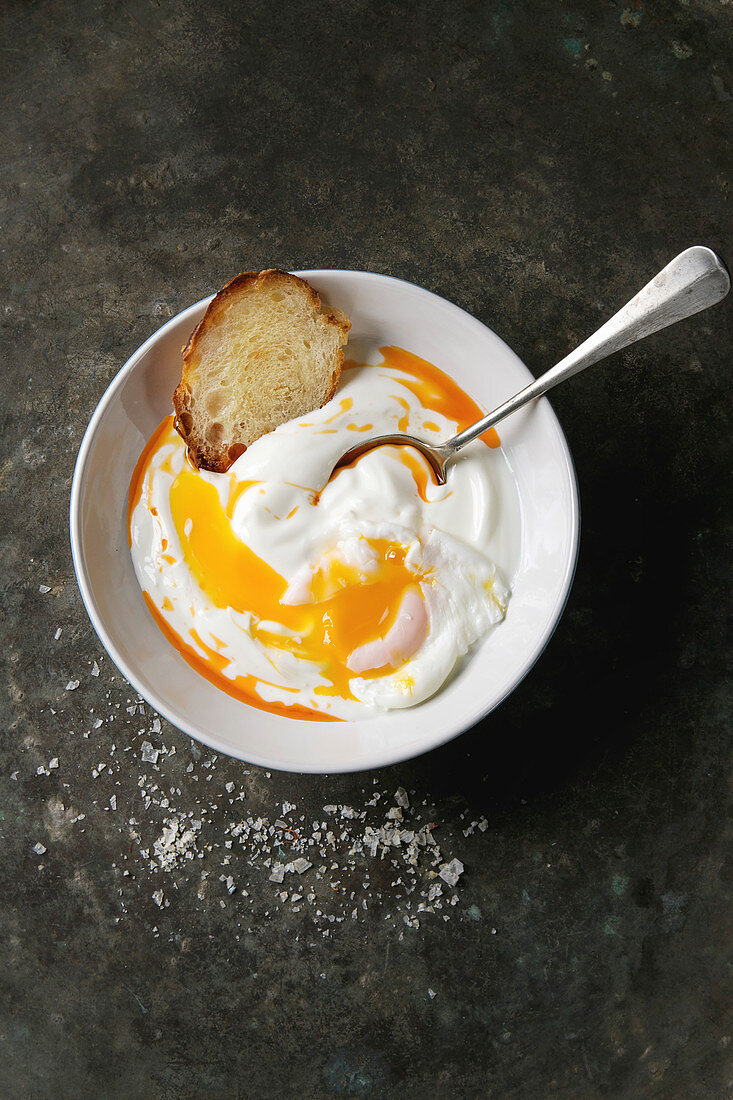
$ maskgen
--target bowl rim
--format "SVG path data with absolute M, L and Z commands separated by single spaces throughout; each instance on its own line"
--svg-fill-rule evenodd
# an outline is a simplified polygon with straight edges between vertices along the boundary
M 388 766 L 423 755 L 469 731 L 506 700 L 536 664 L 552 638 L 567 604 L 578 564 L 580 541 L 580 502 L 577 475 L 568 442 L 555 412 L 545 395 L 538 400 L 545 405 L 559 441 L 569 486 L 569 551 L 554 605 L 548 612 L 547 626 L 499 697 L 479 706 L 454 729 L 437 733 L 418 746 L 401 744 L 391 751 L 382 749 L 353 761 L 337 762 L 326 771 L 316 764 L 300 763 L 297 769 L 286 768 L 281 762 L 253 753 L 235 753 L 212 736 L 205 734 L 164 702 L 147 686 L 142 690 L 136 674 L 115 645 L 97 608 L 87 577 L 82 534 L 82 506 L 87 460 L 99 426 L 113 398 L 151 346 L 171 328 L 180 324 L 187 316 L 203 310 L 216 295 L 211 294 L 180 311 L 152 333 L 131 355 L 111 380 L 98 402 L 84 433 L 75 464 L 70 495 L 69 530 L 73 565 L 83 604 L 101 644 L 119 671 L 135 691 L 172 724 L 194 740 L 221 754 L 264 768 L 299 774 L 335 774 L 357 772 Z M 489 333 L 502 344 L 532 377 L 525 364 L 494 330 L 450 300 L 414 283 L 381 273 L 354 269 L 298 269 L 294 274 L 306 279 L 332 276 L 349 280 L 372 279 L 410 288 L 458 311 L 471 326 Z

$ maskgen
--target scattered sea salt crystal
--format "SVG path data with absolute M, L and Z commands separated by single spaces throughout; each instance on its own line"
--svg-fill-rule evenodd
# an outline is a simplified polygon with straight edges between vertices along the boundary
M 100 674 L 100 669 L 98 663 L 94 659 L 93 664 L 91 671 L 91 675 L 94 677 L 98 677 Z
M 430 988 L 428 988 L 428 994 L 432 1000 L 433 999 L 437 996 L 437 995 L 435 991 Z
M 192 821 L 188 823 L 175 818 L 169 818 L 164 825 L 161 836 L 155 841 L 154 850 L 162 870 L 169 871 L 173 869 L 179 861 L 193 859 L 197 853 L 195 832 L 201 828 L 201 822 Z
M 80 681 L 78 680 L 70 680 L 66 686 L 66 691 L 72 691 L 77 689 L 79 685 Z
M 58 640 L 61 636 L 62 632 L 62 628 L 60 626 L 56 631 L 54 635 L 54 640 Z
M 159 755 L 159 751 L 153 747 L 151 743 L 147 741 L 143 741 L 142 746 L 141 758 L 143 762 L 149 762 L 155 764 L 157 761 Z
M 442 864 L 439 869 L 439 877 L 443 879 L 449 886 L 455 886 L 464 870 L 464 866 L 459 859 L 454 859 L 447 863 Z
M 38 589 L 39 593 L 43 594 L 47 594 L 51 591 L 50 587 L 44 584 L 40 584 Z
M 45 846 L 39 842 L 34 845 L 33 850 L 39 856 L 44 854 L 47 850 Z
M 465 866 L 457 859 L 445 860 L 433 831 L 442 823 L 430 821 L 427 800 L 412 805 L 406 789 L 400 786 L 392 795 L 378 789 L 353 804 L 327 804 L 314 817 L 296 816 L 297 806 L 286 799 L 257 816 L 244 812 L 244 804 L 234 809 L 232 818 L 218 837 L 207 832 L 217 825 L 211 814 L 246 798 L 238 780 L 222 784 L 230 798 L 221 802 L 214 793 L 176 803 L 185 796 L 177 786 L 164 789 L 158 772 L 139 775 L 143 812 L 157 807 L 169 815 L 157 840 L 148 848 L 135 828 L 129 831 L 145 867 L 158 873 L 186 867 L 189 861 L 215 859 L 224 873 L 219 876 L 228 893 L 246 899 L 254 914 L 258 901 L 236 885 L 238 853 L 263 876 L 281 887 L 270 903 L 272 914 L 280 911 L 280 903 L 295 914 L 304 911 L 322 935 L 333 937 L 342 921 L 366 921 L 366 914 L 376 912 L 389 922 L 400 940 L 428 918 L 448 920 L 451 907 L 460 900 L 454 890 Z M 161 718 L 150 718 L 148 730 L 138 729 L 139 760 L 155 765 L 163 755 L 175 753 L 142 738 L 161 734 Z M 145 714 L 143 703 L 134 697 L 106 704 L 115 708 L 105 721 L 89 713 L 95 730 L 115 719 L 115 711 Z M 197 755 L 206 780 L 214 778 L 216 754 L 204 759 Z M 287 875 L 303 875 L 312 868 L 315 874 L 304 880 L 306 899 Z M 489 829 L 487 819 L 471 820 L 468 831 Z M 170 907 L 162 889 L 152 895 L 160 909 Z M 47 776 L 60 765 L 56 756 L 38 772 Z M 204 899 L 208 872 L 197 869 L 202 881 L 196 893 Z M 115 772 L 113 759 L 96 766 L 93 773 L 98 777 L 105 766 Z M 109 795 L 108 810 L 117 810 L 119 795 Z M 138 875 L 122 869 L 130 886 Z M 184 764 L 187 774 L 194 773 L 195 761 Z M 85 817 L 72 809 L 72 823 Z M 207 825 L 206 842 L 200 832 L 204 820 Z M 200 787 L 201 770 L 191 780 Z M 124 751 L 135 749 L 133 738 Z M 69 689 L 74 690 L 80 683 L 71 681 Z M 102 810 L 103 799 L 92 804 Z M 372 885 L 370 874 L 380 875 Z

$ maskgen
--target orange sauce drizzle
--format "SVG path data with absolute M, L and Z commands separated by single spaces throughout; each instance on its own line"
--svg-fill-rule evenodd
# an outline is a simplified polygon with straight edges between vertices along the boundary
M 399 379 L 400 383 L 415 394 L 423 407 L 439 413 L 457 423 L 459 433 L 485 415 L 479 407 L 448 375 L 432 364 L 398 347 L 386 346 L 379 349 L 385 359 L 381 365 L 394 368 L 412 376 L 411 380 Z M 491 428 L 480 437 L 487 446 L 494 448 L 500 446 L 500 439 L 495 429 Z M 400 421 L 400 431 L 406 431 L 402 426 Z
M 340 400 L 338 412 L 323 422 L 324 424 L 328 424 L 332 423 L 340 417 L 344 413 L 351 410 L 353 406 L 353 399 L 349 397 Z
M 167 434 L 173 431 L 173 416 L 171 415 L 163 419 L 150 438 L 143 449 L 134 468 L 131 478 L 128 496 L 128 541 L 131 548 L 132 545 L 131 522 L 132 514 L 141 498 L 145 477 L 150 459 L 162 444 Z
M 262 483 L 258 480 L 246 480 L 238 482 L 232 478 L 226 508 L 226 515 L 228 519 L 232 519 L 236 505 L 243 494 L 252 487 Z
M 234 698 L 260 710 L 292 718 L 299 718 L 314 721 L 339 721 L 334 716 L 309 709 L 295 703 L 291 706 L 262 700 L 256 693 L 256 686 L 259 681 L 252 676 L 238 677 L 233 679 L 223 676 L 221 670 L 227 663 L 217 652 L 198 639 L 199 643 L 207 654 L 207 659 L 203 658 L 177 634 L 170 628 L 147 592 L 143 592 L 146 603 L 155 622 L 168 641 L 194 670 L 215 686 Z
M 397 452 L 403 464 L 409 468 L 413 476 L 418 494 L 423 501 L 428 503 L 427 490 L 428 479 L 434 483 L 434 475 L 427 462 L 418 451 L 410 447 L 395 447 L 391 449 Z
M 396 402 L 405 410 L 403 415 L 398 422 L 398 430 L 403 433 L 407 433 L 409 429 L 409 417 L 410 407 L 408 402 L 404 399 L 396 395 L 393 395 Z

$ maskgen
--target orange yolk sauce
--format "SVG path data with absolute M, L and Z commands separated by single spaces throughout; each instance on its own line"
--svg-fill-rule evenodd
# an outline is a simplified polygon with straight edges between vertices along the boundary
M 384 360 L 374 369 L 392 368 L 411 376 L 398 381 L 416 396 L 425 410 L 436 412 L 457 423 L 455 434 L 458 434 L 485 415 L 478 405 L 463 391 L 453 379 L 431 363 L 394 345 L 379 348 Z M 495 429 L 491 428 L 480 437 L 487 446 L 495 448 L 500 447 L 500 439 Z M 426 420 L 422 426 L 429 430 L 438 430 L 435 423 Z M 406 415 L 399 423 L 399 431 L 408 431 Z M 345 365 L 347 369 L 361 366 L 349 360 Z M 398 398 L 407 412 L 410 408 Z
M 335 555 L 327 556 L 312 578 L 309 603 L 282 603 L 289 583 L 234 534 L 230 522 L 241 494 L 257 491 L 258 482 L 232 479 L 225 507 L 215 486 L 187 463 L 174 478 L 170 490 L 170 510 L 188 572 L 215 607 L 251 615 L 251 635 L 266 648 L 285 651 L 318 667 L 327 683 L 313 688 L 315 695 L 354 699 L 349 686 L 354 673 L 348 663 L 354 653 L 380 652 L 374 641 L 401 634 L 394 624 L 406 596 L 414 602 L 422 577 L 407 567 L 405 547 L 385 539 L 366 539 L 372 557 L 368 569 L 358 568 Z M 195 648 L 173 630 L 148 593 L 144 595 L 148 608 L 165 637 L 197 672 L 227 693 L 259 709 L 290 717 L 324 721 L 340 721 L 332 715 L 299 705 L 263 701 L 256 688 L 266 682 L 251 676 L 226 676 L 229 659 L 204 641 L 194 628 L 188 632 Z M 434 411 L 457 423 L 457 432 L 479 419 L 483 412 L 449 377 L 433 365 L 397 347 L 383 347 L 383 363 L 366 369 L 394 368 L 407 377 L 393 380 L 413 393 L 426 411 Z M 158 450 L 167 443 L 181 444 L 169 416 L 160 424 L 140 455 L 131 478 L 128 507 L 128 535 L 132 546 L 132 517 L 145 492 L 146 475 Z M 358 673 L 365 678 L 384 676 L 400 668 L 424 640 L 428 623 L 426 614 L 416 628 L 423 634 L 384 653 L 384 661 Z M 412 472 L 418 496 L 425 502 L 431 469 L 413 448 L 390 448 Z M 342 398 L 336 415 L 324 423 L 328 424 L 352 408 L 352 398 Z M 490 447 L 499 447 L 499 438 L 493 428 L 480 438 Z M 394 395 L 406 411 L 399 423 L 400 430 L 408 431 L 407 401 Z M 359 433 L 372 427 L 353 423 L 347 427 Z M 164 597 L 162 609 L 172 611 L 171 599 Z M 437 430 L 435 422 L 424 421 L 423 428 Z M 172 472 L 169 457 L 159 466 Z M 362 365 L 348 361 L 345 370 Z M 175 563 L 169 553 L 162 559 Z M 284 632 L 269 628 L 276 623 Z

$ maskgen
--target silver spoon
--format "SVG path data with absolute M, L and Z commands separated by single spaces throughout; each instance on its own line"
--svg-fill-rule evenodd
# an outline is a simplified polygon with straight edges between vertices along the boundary
M 389 434 L 371 438 L 347 450 L 335 464 L 332 471 L 351 464 L 367 452 L 382 445 L 408 445 L 418 450 L 428 462 L 439 484 L 445 484 L 447 465 L 459 450 L 510 414 L 587 367 L 649 335 L 716 304 L 727 294 L 730 288 L 730 277 L 724 264 L 709 247 L 695 246 L 684 251 L 675 258 L 626 305 L 577 348 L 556 365 L 479 421 L 442 444 L 434 445 L 409 434 Z

